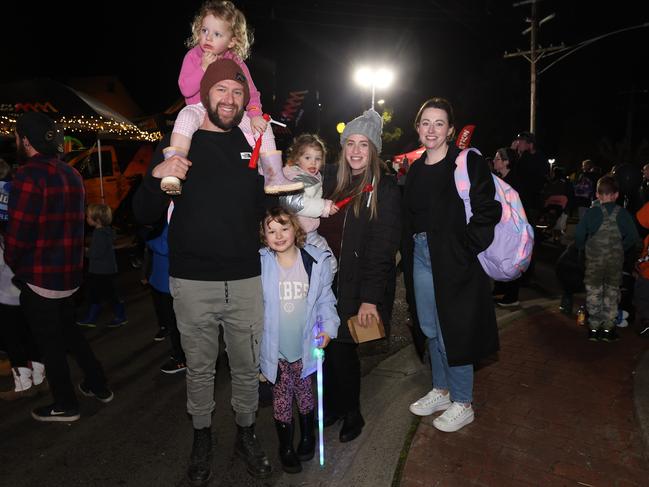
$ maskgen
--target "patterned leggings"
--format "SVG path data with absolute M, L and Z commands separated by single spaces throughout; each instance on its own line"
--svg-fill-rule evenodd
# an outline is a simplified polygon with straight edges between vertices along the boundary
M 286 423 L 292 423 L 293 395 L 296 398 L 299 414 L 306 414 L 314 409 L 314 398 L 312 388 L 312 381 L 311 376 L 304 378 L 300 378 L 302 370 L 302 359 L 289 364 L 286 360 L 279 360 L 279 368 L 277 381 L 272 388 L 273 396 L 273 415 L 276 420 Z

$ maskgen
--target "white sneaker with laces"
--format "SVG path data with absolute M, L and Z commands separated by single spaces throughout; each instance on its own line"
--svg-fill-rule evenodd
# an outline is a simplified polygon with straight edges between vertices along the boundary
M 413 414 L 421 416 L 427 416 L 432 414 L 435 412 L 447 409 L 451 404 L 448 393 L 445 395 L 440 392 L 440 390 L 433 388 L 430 392 L 410 405 L 409 409 Z
M 471 406 L 466 407 L 461 403 L 453 402 L 443 414 L 436 418 L 433 422 L 434 427 L 441 431 L 448 432 L 455 432 L 474 421 L 474 412 Z

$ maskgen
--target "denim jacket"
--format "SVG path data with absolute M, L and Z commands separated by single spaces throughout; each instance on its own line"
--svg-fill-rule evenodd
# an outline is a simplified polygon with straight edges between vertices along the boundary
M 309 280 L 309 288 L 307 296 L 307 317 L 303 330 L 302 370 L 301 377 L 306 377 L 316 371 L 316 359 L 313 353 L 315 346 L 315 337 L 321 331 L 327 333 L 332 339 L 336 337 L 340 321 L 335 307 L 336 299 L 331 288 L 333 277 L 330 264 L 327 260 L 333 257 L 330 251 L 324 251 L 312 245 L 307 244 L 300 252 Z M 264 327 L 260 355 L 260 364 L 262 373 L 272 383 L 276 383 L 279 357 L 279 332 L 280 304 L 278 288 L 279 272 L 274 252 L 267 248 L 262 248 L 260 252 L 261 256 L 262 280 L 264 299 Z M 316 329 L 317 320 L 321 322 L 320 331 Z

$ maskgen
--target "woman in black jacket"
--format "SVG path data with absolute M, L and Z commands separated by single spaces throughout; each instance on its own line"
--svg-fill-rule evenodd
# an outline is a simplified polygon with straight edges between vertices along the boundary
M 333 425 L 339 418 L 344 420 L 340 435 L 340 442 L 352 441 L 361 433 L 364 423 L 360 410 L 360 363 L 356 345 L 351 338 L 347 324 L 349 318 L 356 315 L 362 324 L 367 324 L 372 318 L 381 319 L 387 327 L 392 309 L 396 275 L 395 257 L 400 241 L 400 192 L 393 177 L 388 176 L 380 159 L 382 119 L 374 110 L 369 110 L 347 124 L 341 136 L 342 151 L 335 176 L 325 171 L 323 191 L 326 198 L 336 201 L 352 196 L 352 201 L 335 215 L 321 221 L 319 231 L 329 244 L 338 261 L 338 271 L 332 286 L 337 297 L 337 307 L 341 322 L 337 338 L 331 342 L 325 351 L 324 374 L 325 425 Z M 361 192 L 368 183 L 373 185 L 372 192 Z
M 495 188 L 487 162 L 476 153 L 470 152 L 467 159 L 467 170 L 471 186 L 469 196 L 473 215 L 467 224 L 463 202 L 458 194 L 454 179 L 455 161 L 460 150 L 449 143 L 455 131 L 453 111 L 449 102 L 442 98 L 434 98 L 424 103 L 416 117 L 415 126 L 426 152 L 411 167 L 404 194 L 403 268 L 407 288 L 414 299 L 421 330 L 427 336 L 433 376 L 433 388 L 428 394 L 412 404 L 409 409 L 416 415 L 429 415 L 437 411 L 445 411 L 432 422 L 436 428 L 448 432 L 456 431 L 473 421 L 472 395 L 473 385 L 473 363 L 498 350 L 498 336 L 489 280 L 476 256 L 488 247 L 493 239 L 495 225 L 500 221 L 502 207 L 494 198 Z

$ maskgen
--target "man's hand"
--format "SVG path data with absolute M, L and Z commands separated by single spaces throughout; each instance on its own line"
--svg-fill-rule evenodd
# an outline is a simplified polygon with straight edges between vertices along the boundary
M 154 167 L 152 171 L 152 175 L 157 178 L 161 179 L 168 176 L 174 176 L 182 180 L 186 180 L 186 175 L 192 163 L 184 157 L 175 155 Z
M 380 316 L 378 313 L 376 305 L 369 303 L 362 303 L 359 308 L 358 315 L 358 321 L 361 326 L 367 328 L 370 324 L 373 316 L 377 321 L 380 321 Z

